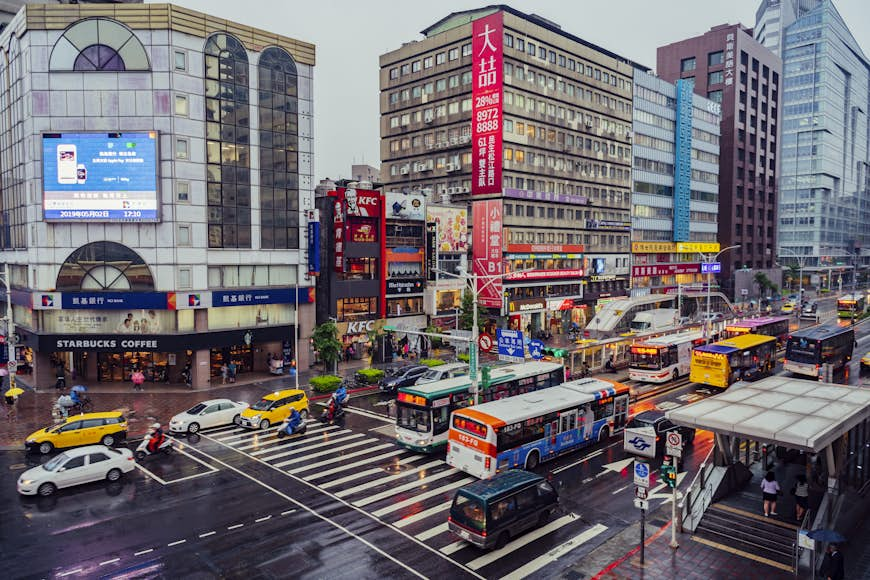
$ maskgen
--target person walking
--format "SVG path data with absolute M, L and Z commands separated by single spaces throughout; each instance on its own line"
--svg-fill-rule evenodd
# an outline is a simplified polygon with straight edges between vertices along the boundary
M 134 386 L 134 391 L 144 391 L 143 385 L 145 381 L 145 376 L 143 372 L 137 368 L 131 375 L 131 380 Z
M 776 502 L 780 491 L 780 487 L 776 479 L 773 471 L 768 471 L 763 479 L 761 483 L 761 487 L 763 495 L 763 509 L 765 518 L 771 515 L 778 515 L 776 511 Z
M 228 367 L 226 363 L 223 363 L 220 368 L 222 384 L 227 384 L 228 374 Z
M 55 386 L 56 390 L 62 390 L 66 388 L 65 381 L 65 370 L 64 366 L 62 362 L 58 362 L 55 366 L 56 382 Z
M 2 364 L 0 367 L 0 390 L 6 389 L 7 385 L 7 379 L 9 375 L 9 372 L 6 364 Z
M 230 383 L 235 383 L 236 379 L 237 367 L 235 360 L 231 360 L 228 366 L 228 377 Z
M 845 567 L 842 553 L 839 550 L 839 546 L 836 544 L 830 544 L 830 566 L 826 573 L 827 575 L 827 580 L 844 580 L 845 576 Z
M 17 394 L 14 395 L 6 394 L 4 398 L 7 408 L 7 412 L 6 417 L 9 422 L 15 421 L 16 417 L 16 409 L 15 405 L 18 398 Z
M 806 477 L 803 473 L 796 476 L 796 482 L 791 491 L 792 494 L 795 498 L 796 519 L 801 522 L 808 508 L 809 485 Z

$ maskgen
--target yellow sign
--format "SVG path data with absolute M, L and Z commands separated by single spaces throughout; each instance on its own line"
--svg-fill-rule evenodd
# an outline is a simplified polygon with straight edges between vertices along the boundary
M 714 243 L 684 242 L 676 242 L 676 252 L 681 253 L 716 253 L 720 251 L 720 243 Z
M 633 253 L 669 253 L 677 251 L 676 249 L 677 245 L 671 242 L 632 242 L 631 247 Z

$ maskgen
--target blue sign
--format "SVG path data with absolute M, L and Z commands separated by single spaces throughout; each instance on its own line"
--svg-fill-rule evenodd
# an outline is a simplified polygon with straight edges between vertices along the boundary
M 320 221 L 309 221 L 307 230 L 308 244 L 308 275 L 319 275 L 321 266 L 320 263 Z
M 691 156 L 692 128 L 693 116 L 693 84 L 684 79 L 679 79 L 676 84 L 676 119 L 675 142 L 674 186 L 673 207 L 673 242 L 689 241 L 690 237 Z
M 647 463 L 639 461 L 635 461 L 634 465 L 635 467 L 635 474 L 640 478 L 649 478 L 649 466 Z
M 715 274 L 721 272 L 721 262 L 701 262 L 701 274 Z
M 499 359 L 515 362 L 521 362 L 525 360 L 524 351 L 523 333 L 520 331 L 501 329 L 497 329 L 497 342 Z
M 44 133 L 42 143 L 42 163 L 44 220 L 82 222 L 159 222 L 158 207 L 157 164 L 158 135 L 156 131 L 125 133 Z
M 529 353 L 532 359 L 537 360 L 541 360 L 543 357 L 543 350 L 545 346 L 543 342 L 539 340 L 533 340 L 529 342 Z
M 240 306 L 264 304 L 279 304 L 294 303 L 297 299 L 294 295 L 294 288 L 283 288 L 279 289 L 242 289 L 231 291 L 212 291 L 212 307 Z M 311 294 L 312 288 L 298 288 L 298 302 L 302 304 L 313 302 Z
M 63 309 L 141 309 L 166 310 L 168 306 L 167 292 L 86 292 L 74 293 L 62 292 L 61 297 L 61 305 Z

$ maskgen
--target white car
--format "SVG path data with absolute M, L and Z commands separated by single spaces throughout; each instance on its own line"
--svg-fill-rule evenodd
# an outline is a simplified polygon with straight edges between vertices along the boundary
M 23 495 L 31 495 L 50 496 L 58 489 L 101 480 L 116 481 L 125 473 L 132 471 L 136 467 L 132 451 L 126 448 L 117 449 L 101 445 L 89 445 L 68 450 L 56 456 L 42 465 L 25 471 L 18 480 L 17 485 L 18 492 Z
M 190 409 L 176 415 L 170 420 L 169 427 L 171 432 L 180 433 L 180 432 L 195 433 L 204 428 L 240 423 L 240 413 L 250 405 L 243 402 L 238 402 L 227 399 L 214 399 L 200 402 Z

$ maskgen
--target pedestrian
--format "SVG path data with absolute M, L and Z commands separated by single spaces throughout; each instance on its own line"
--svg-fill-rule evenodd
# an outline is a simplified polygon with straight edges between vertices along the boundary
M 131 375 L 131 380 L 134 386 L 134 390 L 139 391 L 144 391 L 143 385 L 145 381 L 145 376 L 143 372 L 137 368 Z
M 235 360 L 231 360 L 228 366 L 228 377 L 230 383 L 235 383 L 237 369 L 237 365 Z
M 809 485 L 806 477 L 803 473 L 796 476 L 796 484 L 791 488 L 791 493 L 795 498 L 796 520 L 801 521 L 808 508 L 808 503 Z
M 0 390 L 1 390 L 6 388 L 7 378 L 9 376 L 9 372 L 6 364 L 2 364 L 0 367 Z
M 836 544 L 829 544 L 829 551 L 830 556 L 828 568 L 823 572 L 826 576 L 827 580 L 844 580 L 845 576 L 845 567 L 842 553 L 839 550 L 839 546 Z M 827 553 L 825 558 L 828 558 Z
M 581 378 L 586 378 L 590 376 L 591 371 L 588 362 L 585 360 L 582 361 L 581 372 Z
M 56 381 L 55 386 L 56 390 L 61 390 L 65 389 L 65 370 L 64 366 L 62 362 L 58 362 L 55 367 Z
M 15 404 L 18 398 L 18 395 L 10 395 L 8 394 L 4 397 L 7 408 L 7 420 L 11 422 L 16 419 L 16 411 Z
M 223 363 L 220 368 L 221 376 L 222 380 L 222 384 L 227 384 L 228 374 L 228 367 L 226 363 Z
M 777 498 L 780 492 L 780 487 L 776 479 L 773 471 L 768 471 L 762 481 L 760 486 L 763 493 L 763 506 L 764 516 L 768 517 L 771 515 L 778 515 L 776 511 L 776 504 Z
M 395 417 L 396 415 L 396 400 L 394 399 L 390 399 L 392 400 L 389 400 L 387 405 L 388 417 Z
M 613 356 L 611 355 L 608 359 L 605 366 L 606 366 L 606 370 L 610 373 L 615 373 L 616 371 L 614 360 Z

